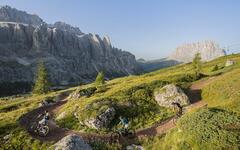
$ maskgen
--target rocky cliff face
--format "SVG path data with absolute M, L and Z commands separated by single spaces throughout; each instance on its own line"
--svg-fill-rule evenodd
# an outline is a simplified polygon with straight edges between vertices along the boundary
M 202 41 L 204 42 L 199 42 L 195 43 L 187 44 L 177 47 L 175 52 L 168 58 L 171 60 L 175 60 L 181 62 L 191 62 L 197 52 L 200 52 L 203 61 L 208 61 L 216 58 L 222 56 L 226 55 L 225 51 L 224 50 L 220 48 L 218 44 L 212 41 Z
M 45 24 L 41 19 L 34 15 L 29 15 L 26 13 L 6 6 L 0 8 L 0 82 L 33 82 L 37 63 L 41 60 L 44 61 L 49 72 L 51 81 L 56 85 L 66 85 L 74 83 L 93 81 L 99 71 L 104 71 L 107 78 L 110 78 L 138 73 L 140 70 L 134 56 L 130 53 L 113 47 L 108 37 L 101 38 L 95 34 L 84 34 L 77 28 L 62 22 L 58 22 L 52 25 Z
M 27 24 L 35 25 L 39 25 L 44 22 L 43 21 L 40 17 L 34 14 L 29 14 L 24 11 L 22 11 L 12 8 L 9 6 L 0 6 L 0 21 L 11 22 L 17 22 Z

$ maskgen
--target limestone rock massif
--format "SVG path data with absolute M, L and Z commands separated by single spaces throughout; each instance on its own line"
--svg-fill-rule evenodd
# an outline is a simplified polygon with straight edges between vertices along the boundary
M 33 82 L 37 64 L 40 60 L 44 62 L 49 73 L 50 79 L 54 85 L 65 85 L 82 83 L 92 81 L 96 76 L 99 71 L 104 71 L 106 78 L 110 78 L 127 75 L 134 74 L 141 72 L 141 69 L 137 63 L 134 55 L 128 52 L 112 47 L 109 37 L 102 38 L 96 34 L 85 34 L 78 28 L 62 22 L 57 22 L 51 25 L 46 23 L 36 15 L 26 14 L 28 13 L 6 6 L 4 6 L 0 8 L 0 83 L 5 82 L 13 83 L 16 82 L 24 82 L 31 83 Z
M 201 53 L 202 60 L 205 61 L 209 61 L 218 57 L 225 56 L 226 54 L 226 52 L 222 49 L 219 46 L 216 42 L 212 41 L 203 41 L 201 42 L 193 43 L 189 44 L 185 44 L 176 48 L 172 55 L 169 56 L 169 59 L 172 60 L 176 60 L 176 61 L 185 63 L 190 62 L 192 61 L 196 53 Z

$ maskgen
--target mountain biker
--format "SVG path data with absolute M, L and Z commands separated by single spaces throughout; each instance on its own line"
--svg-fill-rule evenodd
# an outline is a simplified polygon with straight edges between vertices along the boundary
M 123 129 L 124 131 L 128 131 L 129 123 L 128 119 L 124 117 L 120 116 L 119 119 L 120 119 L 120 123 L 123 125 Z
M 178 117 L 180 117 L 182 114 L 182 108 L 183 108 L 178 102 L 174 102 L 172 103 L 173 109 L 177 112 L 176 115 Z
M 43 114 L 41 114 L 38 116 L 39 119 L 41 117 L 43 118 L 38 123 L 39 126 L 43 126 L 46 125 L 48 121 L 50 118 L 49 112 L 47 110 Z M 43 116 L 43 117 L 42 117 Z

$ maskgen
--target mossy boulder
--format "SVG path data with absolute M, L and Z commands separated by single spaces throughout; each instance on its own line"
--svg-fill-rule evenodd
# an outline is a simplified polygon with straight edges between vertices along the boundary
M 72 135 L 69 135 L 63 138 L 52 146 L 51 147 L 50 149 L 59 150 L 92 150 L 92 148 L 79 136 L 74 134 L 70 134 Z
M 90 88 L 82 89 L 78 89 L 71 94 L 70 93 L 69 99 L 79 99 L 79 98 L 84 96 L 89 97 L 93 94 L 94 94 L 97 89 L 96 87 L 88 87 Z
M 85 121 L 85 123 L 88 127 L 97 129 L 106 128 L 108 127 L 111 122 L 114 118 L 116 113 L 115 109 L 112 107 L 110 108 L 109 108 L 103 113 L 99 115 L 95 118 L 91 118 L 91 119 Z
M 155 89 L 154 94 L 155 99 L 160 106 L 171 108 L 173 102 L 176 102 L 183 106 L 185 105 L 189 105 L 190 103 L 190 102 L 187 96 L 180 87 L 177 86 L 173 84 L 169 84 L 163 87 L 164 88 L 159 88 Z

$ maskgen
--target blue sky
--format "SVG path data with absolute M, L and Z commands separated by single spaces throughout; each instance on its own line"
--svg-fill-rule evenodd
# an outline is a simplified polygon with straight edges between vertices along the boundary
M 0 5 L 9 5 L 18 9 L 24 10 L 31 13 L 36 13 L 48 23 L 53 23 L 60 20 L 79 27 L 84 33 L 96 33 L 102 36 L 106 35 L 110 36 L 113 46 L 132 52 L 137 58 L 154 59 L 161 58 L 167 56 L 179 45 L 186 43 L 204 40 L 214 40 L 219 43 L 221 47 L 231 46 L 229 48 L 235 50 L 233 52 L 240 51 L 240 0 L 153 0 L 70 0 L 0 0 Z

